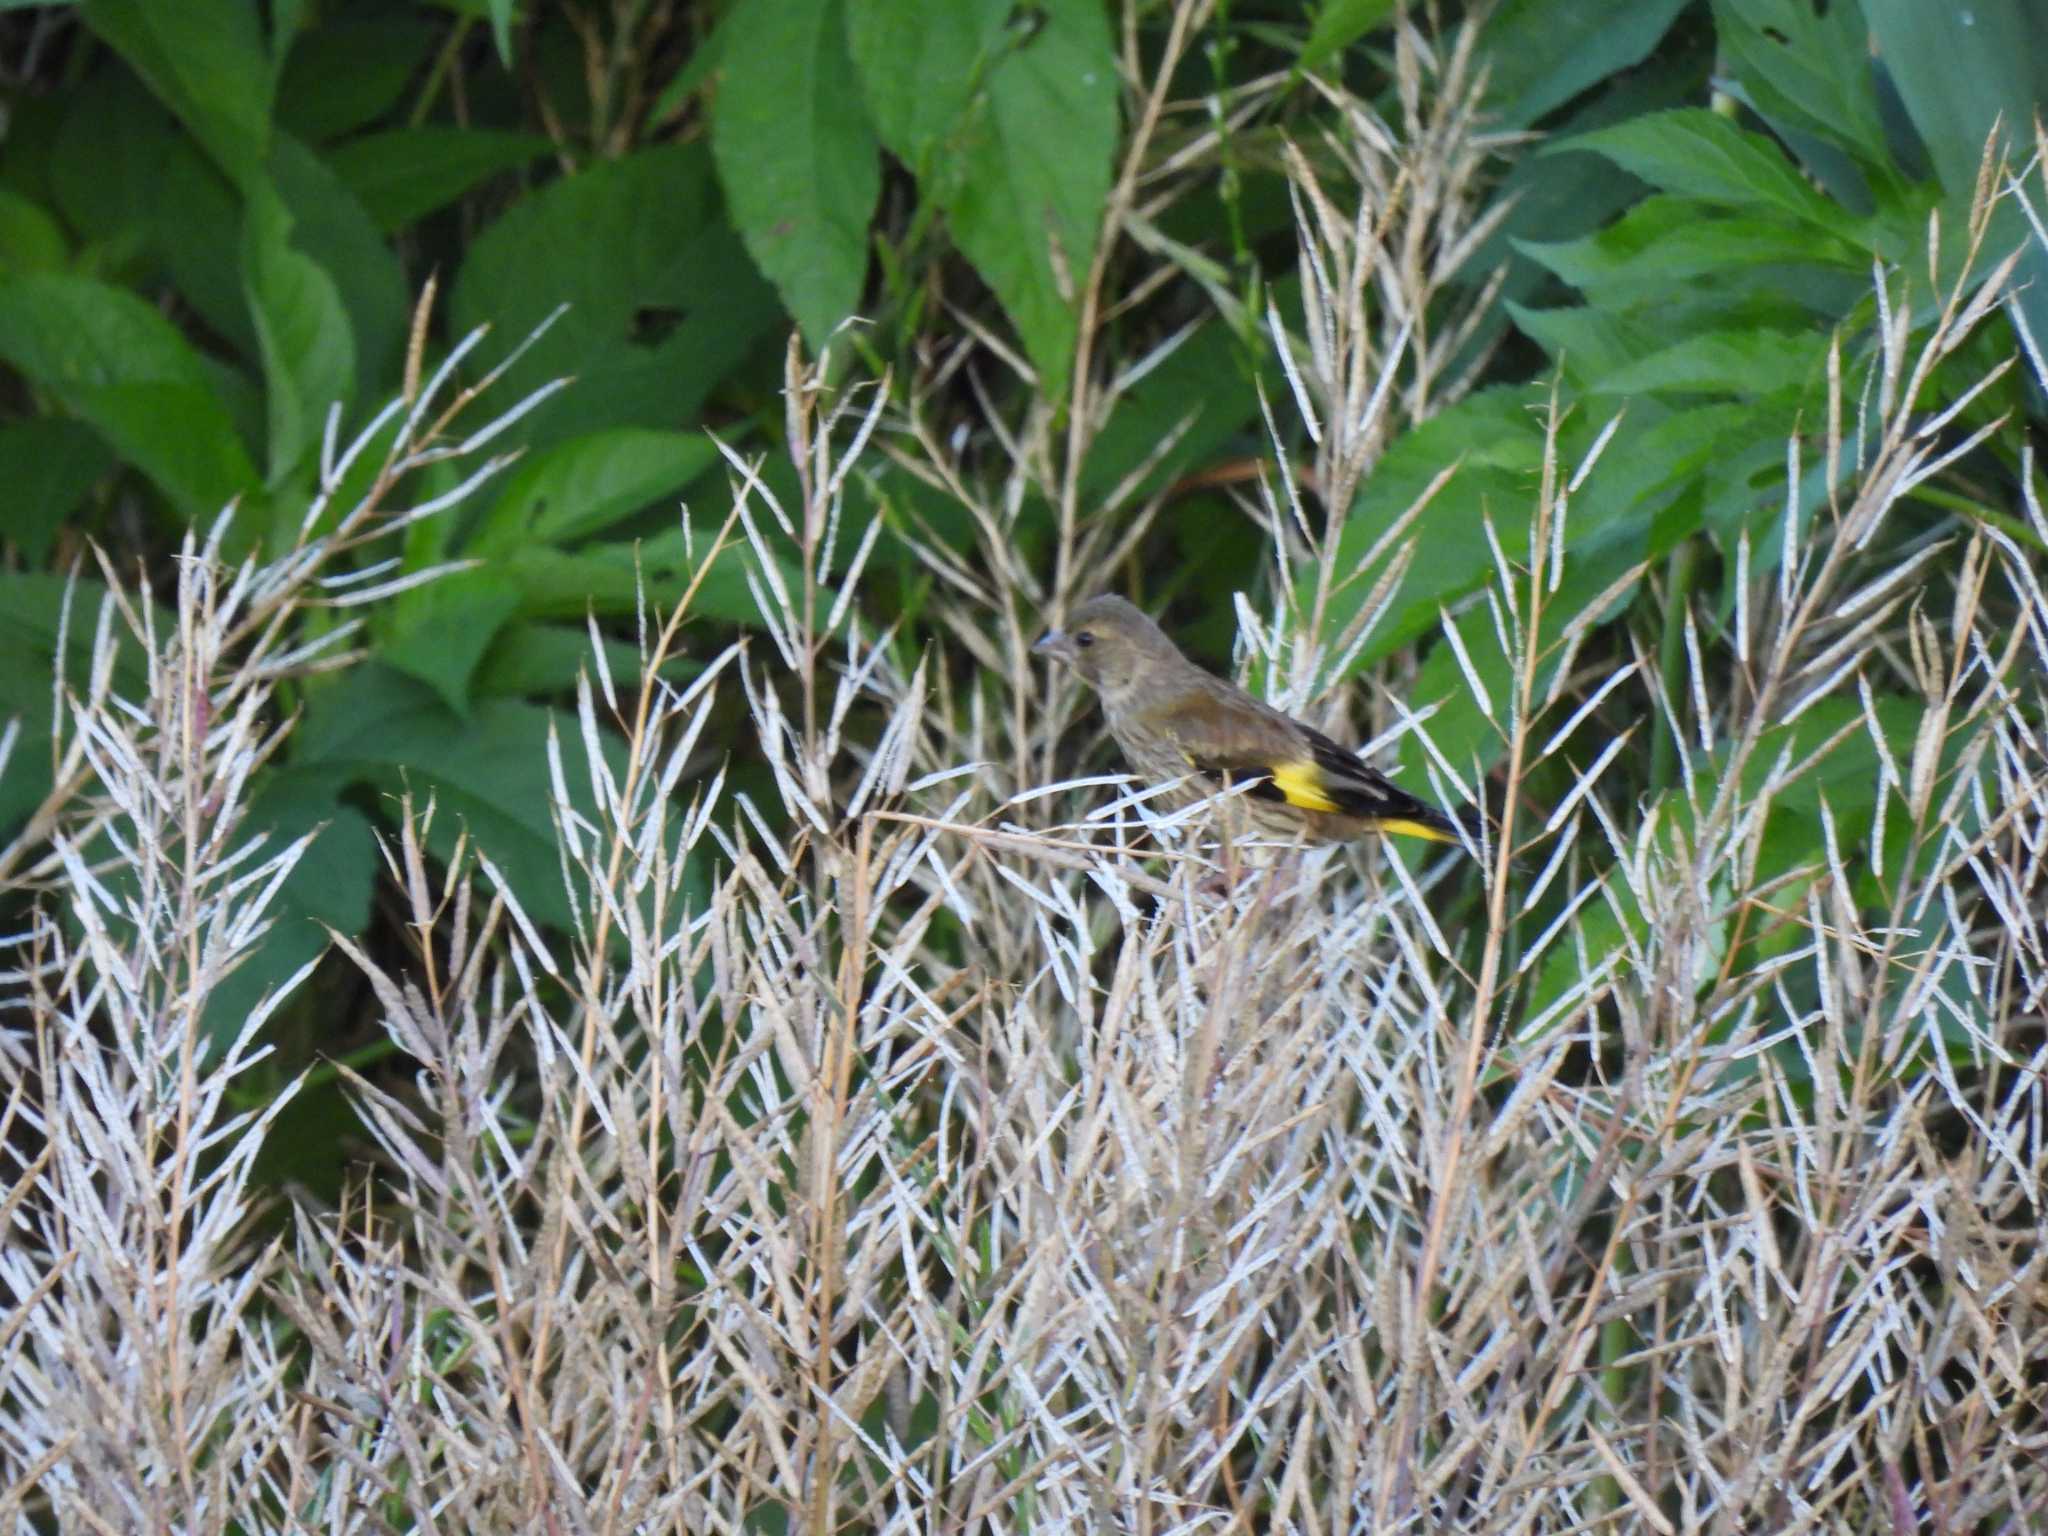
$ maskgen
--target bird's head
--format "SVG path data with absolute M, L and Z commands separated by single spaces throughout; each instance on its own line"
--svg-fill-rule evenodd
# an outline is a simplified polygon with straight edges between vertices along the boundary
M 1074 609 L 1065 628 L 1050 630 L 1032 647 L 1035 652 L 1061 660 L 1098 691 L 1114 698 L 1153 667 L 1186 665 L 1180 653 L 1163 631 L 1139 609 L 1121 597 L 1103 594 Z

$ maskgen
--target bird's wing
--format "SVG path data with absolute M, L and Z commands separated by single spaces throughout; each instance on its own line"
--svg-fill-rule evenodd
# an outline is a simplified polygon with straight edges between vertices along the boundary
M 1228 785 L 1247 785 L 1250 795 L 1311 812 L 1358 818 L 1382 830 L 1408 833 L 1440 841 L 1457 841 L 1457 831 L 1447 816 L 1398 786 L 1334 740 L 1222 681 L 1207 677 L 1158 713 L 1191 768 Z
M 1364 818 L 1389 830 L 1404 831 L 1438 840 L 1457 841 L 1457 831 L 1451 820 L 1433 806 L 1406 791 L 1337 742 L 1310 727 L 1295 722 L 1307 744 L 1320 792 L 1338 813 Z

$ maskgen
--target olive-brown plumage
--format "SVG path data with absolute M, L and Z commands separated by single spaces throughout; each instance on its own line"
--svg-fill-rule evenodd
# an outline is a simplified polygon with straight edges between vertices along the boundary
M 1033 648 L 1064 662 L 1099 693 L 1109 730 L 1135 774 L 1163 781 L 1183 781 L 1167 800 L 1180 805 L 1226 786 L 1249 785 L 1243 804 L 1263 831 L 1321 842 L 1346 840 L 1372 833 L 1404 834 L 1441 842 L 1459 842 L 1458 828 L 1447 815 L 1401 789 L 1337 742 L 1193 664 L 1149 617 L 1120 597 L 1105 594 L 1076 608 L 1064 630 L 1049 631 Z

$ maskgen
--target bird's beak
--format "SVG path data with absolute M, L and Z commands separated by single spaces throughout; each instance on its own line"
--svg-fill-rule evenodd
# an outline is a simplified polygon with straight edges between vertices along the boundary
M 1032 645 L 1032 653 L 1067 662 L 1074 660 L 1075 648 L 1069 636 L 1062 631 L 1056 629 L 1048 631 Z

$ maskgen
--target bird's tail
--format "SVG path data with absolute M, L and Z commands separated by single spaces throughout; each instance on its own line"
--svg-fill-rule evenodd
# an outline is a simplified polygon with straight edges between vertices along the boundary
M 1427 807 L 1419 808 L 1412 813 L 1387 818 L 1379 822 L 1375 829 L 1383 834 L 1409 836 L 1432 842 L 1462 845 L 1466 841 L 1460 834 L 1461 827 L 1473 844 L 1484 845 L 1491 822 L 1479 807 L 1469 804 L 1458 808 L 1454 817 Z

